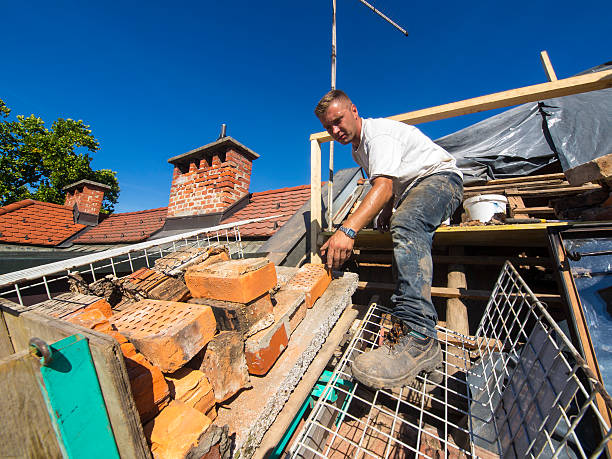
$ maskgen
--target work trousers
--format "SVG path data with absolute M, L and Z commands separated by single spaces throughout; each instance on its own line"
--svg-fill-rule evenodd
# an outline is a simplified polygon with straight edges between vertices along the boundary
M 396 288 L 391 298 L 393 305 L 393 314 L 414 330 L 432 338 L 436 338 L 435 326 L 437 322 L 437 314 L 431 299 L 431 290 L 433 271 L 431 252 L 434 233 L 444 220 L 449 219 L 461 203 L 463 194 L 463 183 L 460 175 L 445 172 L 432 175 L 421 179 L 404 194 L 392 217 L 390 223 L 394 252 L 394 274 L 397 278 Z

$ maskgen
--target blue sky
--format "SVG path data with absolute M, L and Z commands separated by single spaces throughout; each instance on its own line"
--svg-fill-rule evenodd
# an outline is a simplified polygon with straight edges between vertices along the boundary
M 314 105 L 330 84 L 331 0 L 262 2 L 240 0 L 221 2 L 186 1 L 170 2 L 0 2 L 3 47 L 0 76 L 0 96 L 16 114 L 41 116 L 49 125 L 59 117 L 85 120 L 102 146 L 94 156 L 93 167 L 117 170 L 121 192 L 116 212 L 130 211 L 167 206 L 172 170 L 166 159 L 216 140 L 222 123 L 228 124 L 228 134 L 260 154 L 254 163 L 251 191 L 260 191 L 309 183 L 309 134 L 322 130 L 313 114 Z M 612 1 L 538 1 L 407 2 L 403 0 L 379 0 L 371 2 L 410 32 L 407 38 L 355 0 L 338 0 L 338 57 L 337 86 L 350 94 L 363 117 L 387 116 L 546 81 L 539 57 L 540 50 L 547 50 L 559 79 L 569 76 L 612 59 L 610 32 Z M 478 114 L 418 126 L 434 139 L 485 117 Z M 350 150 L 336 147 L 335 168 L 351 167 Z

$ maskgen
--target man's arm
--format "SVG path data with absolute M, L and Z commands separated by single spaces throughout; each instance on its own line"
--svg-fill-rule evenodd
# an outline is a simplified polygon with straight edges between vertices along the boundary
M 384 176 L 379 176 L 372 180 L 372 188 L 366 195 L 360 206 L 357 209 L 342 225 L 353 230 L 357 233 L 381 211 L 393 196 L 392 179 Z M 321 248 L 321 255 L 327 255 L 327 261 L 326 263 L 329 268 L 339 268 L 350 256 L 354 245 L 354 241 L 341 231 L 336 231 Z

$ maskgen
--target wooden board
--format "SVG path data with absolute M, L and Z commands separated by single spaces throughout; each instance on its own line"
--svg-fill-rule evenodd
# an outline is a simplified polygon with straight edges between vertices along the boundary
M 457 116 L 532 102 L 602 89 L 612 87 L 612 70 L 608 70 L 525 87 L 500 92 L 433 107 L 400 114 L 388 118 L 409 124 L 416 124 L 449 118 Z M 310 140 L 316 140 L 320 142 L 329 142 L 332 138 L 326 131 L 310 135 Z
M 321 263 L 321 259 L 318 252 L 317 241 L 322 228 L 321 186 L 321 148 L 319 143 L 315 139 L 311 143 L 311 197 L 310 202 L 311 206 L 310 217 L 310 263 Z
M 63 458 L 47 406 L 39 385 L 41 380 L 40 365 L 37 358 L 33 357 L 26 350 L 0 360 L 0 411 L 2 415 L 2 427 L 0 431 L 0 456 L 5 457 L 54 458 Z
M 84 335 L 88 340 L 94 364 L 119 452 L 122 458 L 150 458 L 150 452 L 145 439 L 139 417 L 134 403 L 122 353 L 118 344 L 112 337 L 33 311 L 27 311 L 20 314 L 5 314 L 6 318 L 10 317 L 11 321 L 7 323 L 14 348 L 18 351 L 27 350 L 29 339 L 35 336 L 47 342 L 52 343 L 76 333 Z M 11 328 L 18 332 L 12 334 Z

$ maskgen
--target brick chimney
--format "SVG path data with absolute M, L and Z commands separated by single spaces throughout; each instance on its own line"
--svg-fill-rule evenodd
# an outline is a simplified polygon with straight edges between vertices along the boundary
M 214 142 L 183 154 L 169 159 L 169 163 L 174 165 L 167 217 L 192 217 L 210 214 L 220 214 L 233 204 L 248 194 L 253 160 L 260 156 L 231 137 L 227 136 Z
M 101 209 L 105 191 L 112 189 L 104 184 L 88 180 L 81 180 L 62 188 L 66 191 L 65 206 L 76 208 L 75 217 L 75 223 L 81 223 L 95 226 L 98 222 L 98 216 Z

